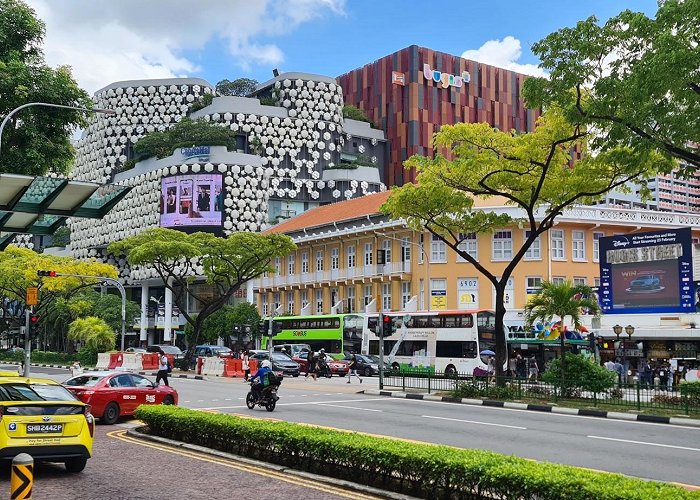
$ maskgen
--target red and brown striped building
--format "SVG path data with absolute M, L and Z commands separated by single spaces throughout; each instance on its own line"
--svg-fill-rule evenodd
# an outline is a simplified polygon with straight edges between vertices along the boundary
M 385 131 L 389 150 L 389 156 L 383 181 L 389 185 L 402 185 L 415 180 L 415 171 L 404 171 L 403 162 L 414 154 L 429 156 L 433 154 L 432 136 L 445 124 L 485 122 L 502 130 L 532 131 L 540 111 L 526 108 L 521 97 L 521 90 L 525 75 L 414 45 L 412 45 L 343 75 L 337 79 L 343 90 L 345 103 L 361 108 L 373 122 Z M 434 74 L 438 78 L 428 78 Z

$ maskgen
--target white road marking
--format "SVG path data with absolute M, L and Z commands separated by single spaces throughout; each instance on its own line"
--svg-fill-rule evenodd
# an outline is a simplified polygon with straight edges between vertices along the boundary
M 382 412 L 382 410 L 372 409 L 354 407 L 348 406 L 338 405 L 323 403 L 315 403 L 320 406 L 325 406 L 341 408 L 357 410 L 375 412 Z
M 588 438 L 602 440 L 627 443 L 636 444 L 659 447 L 676 449 L 683 450 L 700 452 L 700 448 L 695 448 L 673 445 L 630 440 L 621 439 L 589 435 Z
M 359 399 L 348 400 L 328 401 L 311 401 L 288 403 L 282 403 L 278 402 L 277 406 L 311 405 L 316 405 L 334 403 L 362 403 L 368 401 L 386 401 L 386 398 L 380 397 L 381 398 Z M 220 407 L 213 407 L 191 408 L 189 409 L 200 409 L 218 410 L 227 409 L 240 408 L 240 406 L 222 406 Z M 243 397 L 238 399 L 244 399 Z
M 508 428 L 522 430 L 528 430 L 524 427 L 507 425 L 476 421 L 450 418 L 425 415 L 420 416 L 426 418 L 442 420 L 474 424 L 491 426 Z

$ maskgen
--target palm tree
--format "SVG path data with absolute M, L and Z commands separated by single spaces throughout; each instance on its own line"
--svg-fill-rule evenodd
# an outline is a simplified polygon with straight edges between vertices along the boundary
M 573 285 L 569 280 L 562 283 L 553 283 L 545 280 L 542 284 L 541 291 L 530 300 L 525 307 L 526 323 L 529 329 L 538 320 L 544 322 L 550 321 L 555 317 L 560 318 L 560 333 L 562 380 L 564 380 L 565 368 L 565 333 L 564 329 L 566 317 L 570 317 L 575 330 L 580 327 L 580 316 L 583 309 L 587 309 L 589 313 L 599 316 L 600 306 L 594 297 L 591 287 L 584 285 Z

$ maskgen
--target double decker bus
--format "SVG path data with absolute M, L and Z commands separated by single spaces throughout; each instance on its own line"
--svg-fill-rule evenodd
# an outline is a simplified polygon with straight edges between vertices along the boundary
M 384 313 L 394 319 L 394 334 L 384 337 L 384 356 L 393 369 L 409 369 L 413 371 L 428 373 L 442 372 L 450 375 L 459 374 L 471 374 L 476 367 L 485 367 L 485 357 L 480 354 L 483 350 L 492 350 L 495 346 L 494 312 L 487 310 L 439 310 L 429 311 Z M 376 355 L 379 353 L 379 337 L 367 328 L 363 333 L 362 354 Z M 373 324 L 378 316 L 369 316 L 368 323 Z
M 312 350 L 317 351 L 323 348 L 328 354 L 340 354 L 353 351 L 360 353 L 363 332 L 367 327 L 367 316 L 363 314 L 329 314 L 327 315 L 290 316 L 281 316 L 273 318 L 274 322 L 278 324 L 281 331 L 271 338 L 273 345 L 298 343 L 303 344 L 308 344 Z M 263 335 L 261 346 L 264 350 L 268 348 L 268 337 Z M 265 318 L 264 324 L 268 325 L 269 318 Z

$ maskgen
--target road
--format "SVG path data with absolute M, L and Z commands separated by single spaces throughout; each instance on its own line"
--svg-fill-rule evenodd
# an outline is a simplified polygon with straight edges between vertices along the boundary
M 262 418 L 272 417 L 292 422 L 301 422 L 420 441 L 445 444 L 463 448 L 477 448 L 535 459 L 625 474 L 638 477 L 700 486 L 696 467 L 700 460 L 700 428 L 555 414 L 510 409 L 369 396 L 357 392 L 369 387 L 377 388 L 377 379 L 364 378 L 362 386 L 355 379 L 351 385 L 338 378 L 309 381 L 300 379 L 285 379 L 280 390 L 280 400 L 274 413 L 270 414 L 263 409 L 248 410 L 243 401 L 249 386 L 238 379 L 193 380 L 171 379 L 171 383 L 179 392 L 181 406 L 227 413 L 259 414 Z

